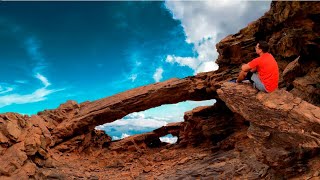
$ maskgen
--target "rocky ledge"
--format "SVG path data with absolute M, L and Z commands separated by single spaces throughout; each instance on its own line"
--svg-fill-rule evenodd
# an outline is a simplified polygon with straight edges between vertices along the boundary
M 174 79 L 133 89 L 104 99 L 79 104 L 73 101 L 69 101 L 52 110 L 46 110 L 32 116 L 25 116 L 14 113 L 0 114 L 0 179 L 195 179 L 199 178 L 206 179 L 320 179 L 320 100 L 320 71 L 319 62 L 320 2 L 276 1 L 271 3 L 270 10 L 262 17 L 237 33 L 227 37 L 217 44 L 219 70 L 181 79 Z M 217 102 L 210 106 L 198 107 L 186 113 L 183 122 L 170 124 L 145 134 L 133 136 L 112 142 L 110 137 L 102 131 L 95 130 L 96 126 L 117 120 L 130 113 L 144 110 L 164 104 L 170 104 L 188 100 L 206 100 L 215 98 Z M 248 84 L 229 83 L 228 80 L 237 76 L 239 66 L 255 57 L 254 48 L 256 40 L 266 40 L 271 46 L 271 53 L 275 55 L 281 74 L 280 89 L 268 94 L 257 91 Z M 159 137 L 169 134 L 179 137 L 175 144 L 161 143 Z

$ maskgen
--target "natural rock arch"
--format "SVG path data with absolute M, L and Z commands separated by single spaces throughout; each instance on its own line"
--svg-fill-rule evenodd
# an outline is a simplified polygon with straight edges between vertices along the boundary
M 139 87 L 116 95 L 92 102 L 87 102 L 79 105 L 75 104 L 73 106 L 77 107 L 76 112 L 73 108 L 71 115 L 67 113 L 61 122 L 57 126 L 53 128 L 52 133 L 55 143 L 61 142 L 66 138 L 70 138 L 85 132 L 93 130 L 96 126 L 115 121 L 133 112 L 142 111 L 165 104 L 172 104 L 188 100 L 205 100 L 214 99 L 216 96 L 215 87 L 213 86 L 215 78 L 224 78 L 212 72 L 210 73 L 203 73 L 193 77 L 189 77 L 182 79 L 171 79 L 167 81 L 146 86 Z M 42 117 L 50 121 L 50 117 L 47 116 L 48 113 L 39 113 Z M 219 86 L 217 82 L 216 86 Z

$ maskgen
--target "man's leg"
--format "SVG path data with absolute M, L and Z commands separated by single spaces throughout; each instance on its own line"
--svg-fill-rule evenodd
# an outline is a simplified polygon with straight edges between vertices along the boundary
M 256 68 L 254 68 L 249 71 L 253 73 L 257 71 Z
M 249 82 L 253 84 L 254 82 L 252 79 L 252 75 L 255 74 L 251 71 L 249 71 L 246 76 L 245 79 L 251 81 Z
M 261 91 L 266 92 L 267 92 L 267 91 L 264 85 L 260 79 L 257 73 L 253 73 L 252 78 L 251 78 L 253 82 L 254 80 L 253 87 Z
M 256 68 L 254 68 L 250 70 L 247 74 L 245 78 L 246 79 L 250 81 L 250 83 L 252 83 L 253 85 L 254 81 L 252 79 L 252 75 L 256 72 Z
M 243 81 L 244 80 L 249 80 L 252 84 L 253 82 L 253 80 L 252 82 L 251 77 L 253 73 L 251 71 L 245 72 L 246 71 L 241 71 L 239 74 L 237 81 L 238 83 Z
M 240 67 L 241 70 L 239 74 L 237 79 L 236 80 L 237 83 L 239 83 L 243 81 L 245 79 L 249 80 L 252 84 L 253 82 L 251 79 L 252 74 L 255 72 L 256 72 L 256 68 L 250 69 L 250 71 L 244 71 L 243 72 L 242 67 L 244 64 Z

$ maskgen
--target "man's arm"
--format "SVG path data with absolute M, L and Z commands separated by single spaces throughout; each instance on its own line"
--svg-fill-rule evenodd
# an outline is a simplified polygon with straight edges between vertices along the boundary
M 247 72 L 252 69 L 250 67 L 248 64 L 244 64 L 243 66 L 242 64 L 241 70 L 245 72 Z
M 238 78 L 236 82 L 240 83 L 241 82 L 243 81 L 246 76 L 249 70 L 250 72 L 251 68 L 248 64 L 244 64 L 243 66 L 242 64 L 241 71 L 239 74 Z
M 247 72 L 250 70 L 252 72 L 256 72 L 256 68 L 252 68 L 248 65 L 250 64 L 244 64 L 243 66 L 242 64 L 241 70 Z

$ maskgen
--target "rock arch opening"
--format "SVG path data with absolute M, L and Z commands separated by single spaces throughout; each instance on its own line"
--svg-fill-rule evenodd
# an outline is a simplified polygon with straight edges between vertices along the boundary
M 167 142 L 177 142 L 178 138 L 177 134 L 168 132 L 172 131 L 169 128 L 167 133 L 165 129 L 159 130 L 163 127 L 170 125 L 171 128 L 176 129 L 178 128 L 177 125 L 171 125 L 175 123 L 184 121 L 184 113 L 193 109 L 200 106 L 211 106 L 217 101 L 213 100 L 206 100 L 204 101 L 186 101 L 175 104 L 169 104 L 163 105 L 143 111 L 131 113 L 124 117 L 110 123 L 106 123 L 102 125 L 96 126 L 95 129 L 102 130 L 112 138 L 112 141 L 123 139 L 127 137 L 146 133 L 155 132 L 160 137 L 160 141 Z
M 167 134 L 169 135 L 163 136 L 159 138 L 161 142 L 163 142 L 171 144 L 175 144 L 178 140 L 178 136 L 174 136 L 171 134 Z

